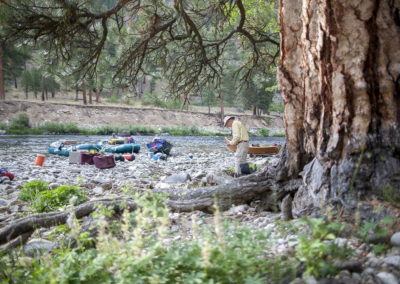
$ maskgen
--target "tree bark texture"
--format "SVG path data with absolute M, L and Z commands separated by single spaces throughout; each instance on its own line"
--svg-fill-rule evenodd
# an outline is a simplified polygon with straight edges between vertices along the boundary
M 83 86 L 82 90 L 83 102 L 84 105 L 87 105 L 87 97 L 86 90 L 86 86 Z
M 100 93 L 99 88 L 96 88 L 96 103 L 100 103 Z
M 92 89 L 89 89 L 89 104 L 92 104 L 93 103 L 92 98 L 93 96 Z
M 5 95 L 4 78 L 3 61 L 3 48 L 1 42 L 0 44 L 0 100 L 5 100 Z
M 280 0 L 281 48 L 281 65 L 279 69 L 279 80 L 285 106 L 285 118 L 288 158 L 282 162 L 288 176 L 297 176 L 301 171 L 304 183 L 297 192 L 293 202 L 295 209 L 299 210 L 308 206 L 322 206 L 328 199 L 339 198 L 349 205 L 356 199 L 375 194 L 379 195 L 384 187 L 400 192 L 400 35 L 400 0 Z

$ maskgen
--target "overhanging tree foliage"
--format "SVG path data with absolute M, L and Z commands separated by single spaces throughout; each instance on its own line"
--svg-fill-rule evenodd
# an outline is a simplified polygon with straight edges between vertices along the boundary
M 49 51 L 60 60 L 74 69 L 81 69 L 81 74 L 94 78 L 106 46 L 114 46 L 118 60 L 114 65 L 114 79 L 131 82 L 147 74 L 146 67 L 155 65 L 163 67 L 173 93 L 188 95 L 200 89 L 210 82 L 217 83 L 223 71 L 219 60 L 228 44 L 234 40 L 240 48 L 252 50 L 251 55 L 239 68 L 243 79 L 249 78 L 255 65 L 263 66 L 274 63 L 278 55 L 278 33 L 276 28 L 269 28 L 276 25 L 276 10 L 272 1 L 261 4 L 256 1 L 246 1 L 247 10 L 242 0 L 233 3 L 221 1 L 178 0 L 174 1 L 150 0 L 124 0 L 116 1 L 113 7 L 109 9 L 110 1 L 105 5 L 94 5 L 99 1 L 49 1 L 16 0 L 12 1 L 3 1 L 10 14 L 8 30 L 13 37 L 30 39 L 36 42 L 46 41 L 50 43 Z M 265 19 L 260 17 L 256 20 L 256 10 L 261 11 Z M 75 59 L 78 55 L 80 59 L 78 65 Z

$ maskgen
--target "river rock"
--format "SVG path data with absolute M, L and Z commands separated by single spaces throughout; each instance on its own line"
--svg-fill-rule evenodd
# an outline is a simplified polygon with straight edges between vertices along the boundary
M 212 173 L 208 173 L 205 179 L 205 180 L 207 184 L 213 185 L 217 185 L 226 184 L 228 181 L 229 180 L 221 176 Z
M 162 182 L 165 183 L 186 183 L 186 182 L 191 180 L 191 178 L 189 174 L 187 173 L 177 173 L 179 174 L 174 174 L 163 179 Z
M 396 233 L 392 235 L 390 242 L 391 242 L 392 246 L 400 247 L 400 232 L 396 232 Z
M 47 240 L 41 239 L 31 239 L 23 248 L 23 249 L 26 254 L 30 256 L 34 256 L 35 254 L 44 252 L 49 251 L 55 248 L 56 248 L 56 244 Z
M 377 274 L 377 277 L 385 284 L 399 284 L 398 280 L 393 274 L 386 272 L 381 272 Z
M 394 255 L 390 256 L 387 256 L 387 257 L 383 259 L 383 262 L 389 265 L 391 265 L 399 269 L 400 269 L 400 255 Z
M 224 215 L 230 216 L 231 215 L 240 215 L 247 211 L 249 208 L 249 206 L 245 204 L 244 205 L 240 205 L 231 207 L 228 211 L 224 212 Z
M 62 185 L 58 183 L 52 183 L 49 185 L 50 189 L 54 189 Z
M 156 184 L 154 188 L 157 189 L 170 189 L 172 187 L 171 184 L 162 182 L 160 182 Z
M 0 207 L 8 206 L 9 202 L 9 201 L 4 199 L 0 199 Z
M 94 187 L 96 188 L 92 189 L 93 193 L 100 195 L 103 194 L 104 191 L 102 187 Z

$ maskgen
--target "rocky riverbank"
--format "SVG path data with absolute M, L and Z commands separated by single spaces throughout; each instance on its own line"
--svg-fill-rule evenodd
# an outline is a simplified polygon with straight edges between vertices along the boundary
M 28 153 L 21 151 L 20 142 L 0 149 L 0 168 L 6 168 L 15 174 L 15 179 L 11 181 L 5 180 L 0 186 L 0 226 L 2 227 L 16 219 L 29 214 L 33 211 L 27 203 L 20 200 L 18 196 L 22 183 L 34 180 L 43 180 L 48 182 L 52 188 L 67 184 L 79 185 L 81 189 L 87 192 L 90 200 L 121 197 L 127 196 L 128 192 L 144 192 L 163 189 L 190 190 L 203 185 L 227 183 L 233 179 L 227 170 L 235 164 L 233 154 L 222 145 L 217 146 L 208 142 L 199 142 L 201 138 L 189 142 L 181 143 L 177 139 L 171 155 L 167 160 L 154 160 L 150 158 L 142 143 L 142 149 L 134 161 L 117 161 L 115 168 L 100 170 L 91 165 L 70 164 L 67 157 L 48 155 L 42 167 L 32 165 L 36 154 L 44 152 L 45 147 L 41 146 L 34 152 Z M 395 233 L 388 240 L 382 241 L 388 248 L 380 252 L 376 248 L 382 242 L 366 242 L 353 234 L 343 235 L 327 242 L 337 245 L 337 249 L 344 248 L 353 250 L 345 260 L 334 263 L 340 272 L 335 278 L 317 280 L 303 273 L 289 283 L 360 283 L 398 284 L 400 277 L 400 233 Z M 282 224 L 279 213 L 259 210 L 258 201 L 248 204 L 236 204 L 229 210 L 221 213 L 223 218 L 250 227 L 254 230 L 270 234 L 273 249 L 267 253 L 274 255 L 282 255 L 288 258 L 295 256 L 300 243 L 299 235 L 304 234 L 305 227 L 299 218 Z M 199 225 L 213 224 L 215 216 L 202 212 L 196 211 L 191 213 L 170 213 L 171 231 L 178 233 L 174 240 L 187 238 L 191 233 L 190 221 L 194 216 Z M 38 250 L 50 250 L 57 246 L 57 242 L 47 239 L 54 232 L 54 228 L 39 231 L 24 247 L 27 254 L 32 255 Z M 267 163 L 277 163 L 279 156 L 249 157 L 249 161 L 260 167 Z

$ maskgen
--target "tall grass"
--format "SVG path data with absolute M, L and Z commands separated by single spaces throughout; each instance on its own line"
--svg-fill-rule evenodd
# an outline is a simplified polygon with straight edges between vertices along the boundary
M 80 127 L 73 123 L 48 122 L 30 127 L 29 124 L 29 117 L 28 121 L 19 119 L 14 120 L 9 124 L 4 124 L 0 125 L 0 129 L 4 129 L 9 134 L 70 134 L 99 135 L 110 135 L 114 133 L 126 133 L 130 135 L 152 135 L 166 133 L 177 136 L 191 135 L 208 136 L 216 135 L 221 136 L 226 135 L 226 133 L 209 131 L 202 130 L 194 126 L 190 127 L 165 127 L 157 129 L 151 127 L 135 125 L 125 126 L 115 126 L 107 125 L 94 128 L 86 128 Z

